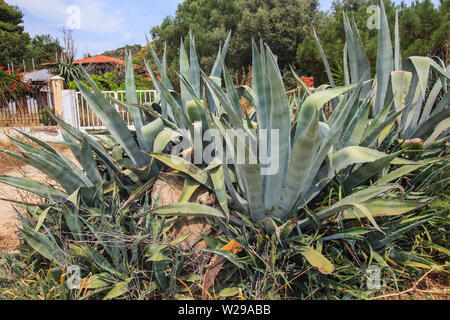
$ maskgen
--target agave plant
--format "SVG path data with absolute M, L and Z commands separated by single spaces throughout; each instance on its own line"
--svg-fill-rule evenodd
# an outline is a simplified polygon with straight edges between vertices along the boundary
M 147 67 L 158 94 L 157 100 L 150 104 L 138 105 L 130 53 L 126 58 L 126 102 L 105 97 L 83 69 L 83 75 L 91 86 L 92 92 L 77 79 L 78 86 L 91 108 L 108 130 L 104 135 L 86 135 L 53 116 L 62 129 L 65 142 L 70 148 L 81 168 L 48 144 L 23 133 L 38 147 L 10 138 L 22 152 L 2 151 L 39 169 L 59 184 L 61 188 L 23 178 L 0 177 L 0 181 L 34 193 L 46 199 L 37 211 L 28 211 L 37 220 L 34 225 L 23 219 L 22 233 L 29 244 L 44 257 L 61 265 L 73 262 L 64 245 L 88 230 L 98 240 L 90 245 L 70 248 L 108 274 L 101 278 L 114 287 L 108 297 L 119 296 L 135 278 L 128 261 L 141 256 L 142 250 L 128 248 L 121 237 L 114 238 L 114 234 L 130 236 L 138 249 L 142 237 L 157 236 L 169 226 L 155 216 L 204 216 L 215 222 L 226 234 L 240 235 L 245 245 L 246 228 L 275 235 L 283 248 L 290 247 L 323 273 L 333 272 L 334 267 L 312 244 L 316 237 L 304 233 L 311 226 L 319 226 L 331 217 L 338 216 L 339 221 L 367 218 L 374 227 L 363 229 L 371 246 L 378 248 L 391 242 L 400 234 L 431 219 L 431 214 L 405 227 L 402 221 L 380 226 L 374 218 L 381 215 L 399 216 L 427 204 L 429 197 L 401 197 L 397 184 L 406 174 L 426 166 L 423 176 L 437 178 L 429 171 L 437 165 L 443 172 L 448 165 L 442 154 L 429 149 L 414 161 L 403 156 L 410 153 L 392 143 L 397 139 L 422 138 L 426 145 L 435 145 L 448 135 L 448 70 L 441 61 L 423 57 L 410 57 L 401 65 L 397 31 L 394 54 L 382 1 L 376 78 L 370 79 L 369 65 L 355 25 L 344 15 L 347 42 L 344 59 L 345 86 L 335 87 L 325 55 L 321 50 L 331 83 L 313 91 L 304 86 L 305 94 L 289 98 L 273 53 L 267 45 L 253 43 L 253 70 L 252 87 L 236 87 L 224 62 L 230 36 L 220 50 L 210 75 L 201 72 L 195 50 L 195 39 L 189 34 L 189 56 L 182 41 L 180 49 L 180 93 L 175 92 L 167 74 L 165 53 L 161 61 L 150 45 L 160 79 L 147 62 Z M 147 195 L 164 164 L 172 168 L 186 180 L 180 202 L 167 206 L 150 206 Z M 158 244 L 147 250 L 159 287 L 165 290 L 173 286 L 175 277 L 179 276 L 179 265 L 169 266 L 162 246 Z M 212 161 L 194 164 L 184 158 L 163 153 L 187 135 L 195 154 L 211 147 Z M 330 185 L 339 185 L 339 200 L 310 213 L 313 200 Z M 214 191 L 219 206 L 205 206 L 188 201 L 201 184 Z M 65 222 L 64 228 L 72 234 L 67 240 L 56 241 L 50 226 L 59 231 L 57 217 L 62 211 Z M 196 136 L 204 134 L 209 129 L 215 129 L 220 137 L 209 144 L 196 143 Z M 134 128 L 130 130 L 116 110 L 116 105 L 130 112 Z M 245 97 L 256 107 L 253 114 L 242 113 L 240 97 Z M 426 89 L 430 70 L 439 76 L 427 98 Z M 238 155 L 243 151 L 244 158 L 257 160 L 230 163 L 227 154 Z M 328 117 L 322 108 L 329 103 L 333 111 Z M 345 230 L 327 240 L 349 236 Z M 268 163 L 262 155 L 269 155 L 274 163 Z M 233 261 L 252 276 L 252 271 Z M 277 167 L 272 173 L 268 169 L 272 165 Z M 164 271 L 173 268 L 169 277 Z M 45 235 L 39 232 L 42 226 L 46 231 Z
M 242 93 L 236 89 L 225 66 L 223 68 L 226 90 L 222 89 L 215 80 L 203 73 L 203 79 L 212 98 L 206 101 L 198 95 L 190 81 L 181 75 L 181 79 L 198 106 L 202 106 L 210 128 L 216 128 L 222 135 L 225 146 L 216 145 L 216 149 L 231 148 L 233 153 L 242 147 L 250 156 L 257 159 L 258 155 L 254 150 L 269 149 L 267 132 L 274 130 L 280 133 L 275 143 L 279 148 L 279 170 L 273 175 L 264 174 L 264 165 L 260 158 L 256 164 L 228 164 L 226 158 L 218 157 L 217 161 L 204 170 L 185 161 L 164 155 L 152 154 L 155 158 L 189 175 L 197 182 L 214 188 L 225 215 L 230 218 L 226 204 L 250 217 L 253 222 L 264 222 L 266 230 L 273 230 L 273 226 L 299 215 L 299 208 L 303 208 L 329 184 L 335 176 L 339 178 L 346 193 L 364 184 L 371 178 L 373 185 L 352 194 L 330 207 L 315 214 L 312 219 L 318 223 L 342 211 L 347 212 L 346 217 L 366 217 L 379 229 L 373 217 L 382 213 L 401 214 L 419 207 L 420 203 L 406 203 L 394 191 L 395 185 L 388 183 L 419 167 L 432 163 L 438 159 L 415 162 L 400 157 L 402 150 L 389 153 L 377 151 L 385 138 L 408 137 L 410 126 L 416 128 L 417 120 L 412 121 L 407 114 L 420 112 L 423 100 L 419 99 L 427 89 L 416 84 L 420 78 L 432 68 L 441 76 L 436 88 L 447 89 L 442 86 L 449 74 L 430 58 L 411 57 L 404 64 L 414 71 L 415 85 L 402 87 L 399 80 L 407 71 L 393 71 L 394 59 L 384 7 L 381 1 L 381 26 L 379 30 L 378 72 L 374 80 L 367 80 L 369 64 L 355 25 L 344 14 L 347 42 L 344 60 L 346 86 L 329 88 L 322 86 L 313 93 L 305 86 L 305 98 L 296 97 L 289 102 L 274 56 L 268 47 L 261 44 L 259 51 L 253 43 L 253 88 L 246 91 L 256 109 L 253 120 L 242 115 L 239 99 Z M 199 210 L 189 213 L 189 207 L 183 203 L 167 208 L 156 208 L 154 212 L 160 214 L 173 214 L 177 212 L 181 215 L 209 214 L 210 210 Z M 434 123 L 440 117 L 445 117 L 445 97 L 436 104 L 434 100 L 428 101 L 439 116 L 432 119 L 423 114 L 423 122 Z M 323 105 L 329 102 L 333 105 L 333 113 L 327 118 L 323 111 Z M 296 224 L 301 229 L 311 225 L 311 218 L 304 218 Z M 395 56 L 396 66 L 400 66 L 399 40 L 397 34 Z M 432 136 L 438 137 L 447 129 L 442 123 Z M 251 142 L 239 138 L 239 132 L 245 132 Z M 400 167 L 389 175 L 387 170 L 391 165 Z M 292 100 L 296 109 L 295 117 L 291 118 Z M 351 83 L 348 69 L 347 54 L 350 59 Z M 208 107 L 209 100 L 214 103 L 215 109 Z M 231 142 L 237 136 L 237 148 Z M 329 71 L 330 83 L 335 83 Z M 420 70 L 420 61 L 425 63 Z M 228 194 L 225 198 L 224 185 Z M 251 148 L 253 142 L 258 148 Z M 214 169 L 208 176 L 208 169 Z M 392 69 L 388 66 L 392 59 Z M 218 170 L 218 162 L 223 167 Z
M 439 57 L 409 57 L 402 62 L 399 33 L 398 12 L 396 14 L 394 33 L 394 47 L 392 43 L 383 1 L 379 1 L 380 23 L 378 34 L 378 49 L 375 80 L 371 86 L 367 83 L 361 93 L 360 99 L 369 105 L 363 109 L 354 108 L 354 126 L 361 132 L 368 130 L 372 132 L 371 139 L 364 139 L 357 141 L 353 138 L 349 141 L 349 135 L 345 136 L 341 144 L 345 145 L 353 144 L 365 146 L 377 143 L 381 145 L 386 137 L 405 139 L 420 138 L 430 144 L 440 137 L 448 135 L 450 111 L 448 107 L 450 100 L 448 89 L 449 69 Z M 346 40 L 343 61 L 345 85 L 359 83 L 366 72 L 370 72 L 369 62 L 366 54 L 354 20 L 350 21 L 344 12 L 344 25 Z M 330 69 L 326 56 L 316 35 L 317 41 L 326 69 Z M 332 73 L 328 71 L 329 82 L 333 87 L 335 82 Z M 375 130 L 374 125 L 387 122 L 389 126 L 379 126 Z M 368 115 L 373 114 L 373 121 Z
M 350 146 L 334 152 L 332 146 L 337 144 L 350 110 L 359 94 L 363 84 L 331 89 L 317 92 L 311 95 L 299 106 L 296 117 L 291 121 L 288 101 L 278 68 L 273 55 L 268 47 L 262 47 L 259 52 L 254 44 L 254 62 L 253 66 L 254 82 L 253 86 L 257 121 L 257 130 L 245 120 L 240 112 L 240 105 L 233 98 L 236 93 L 233 86 L 227 86 L 227 93 L 207 77 L 203 77 L 213 96 L 219 101 L 231 121 L 224 121 L 222 116 L 208 113 L 211 123 L 221 132 L 226 143 L 231 139 L 228 133 L 239 136 L 235 130 L 239 129 L 246 130 L 251 138 L 261 142 L 258 147 L 269 139 L 261 135 L 275 129 L 279 134 L 279 140 L 275 142 L 279 147 L 279 169 L 274 175 L 263 175 L 262 163 L 252 164 L 236 164 L 228 166 L 225 159 L 221 159 L 223 168 L 220 173 L 235 208 L 247 214 L 256 222 L 260 222 L 268 218 L 272 218 L 283 221 L 294 216 L 298 206 L 307 203 L 319 173 L 338 172 L 353 164 L 373 163 L 383 158 L 387 164 L 392 161 L 400 165 L 403 160 L 372 149 L 356 146 Z M 344 104 L 335 111 L 331 127 L 326 123 L 319 121 L 319 110 L 321 105 L 347 92 L 352 92 Z M 389 185 L 383 185 L 370 188 L 350 199 L 344 199 L 342 203 L 336 207 L 341 209 L 354 204 L 362 203 L 393 188 Z M 368 171 L 364 167 L 364 174 L 359 174 L 354 183 L 360 184 L 379 172 L 379 165 Z M 181 164 L 175 168 L 186 173 L 193 172 L 203 172 L 198 168 L 192 169 L 193 165 L 184 163 L 184 169 Z M 168 165 L 173 165 L 174 157 L 151 154 Z M 252 152 L 248 143 L 237 138 L 238 143 L 242 144 L 248 153 Z M 191 177 L 201 183 L 207 178 L 191 173 Z M 224 67 L 225 83 L 229 78 L 228 70 Z M 233 178 L 227 174 L 232 166 Z M 327 167 L 326 161 L 334 165 Z M 235 188 L 231 180 L 237 181 Z M 196 98 L 197 103 L 202 103 Z
M 52 73 L 57 74 L 63 78 L 64 78 L 64 82 L 66 86 L 68 86 L 70 82 L 77 78 L 80 78 L 82 75 L 81 71 L 81 67 L 75 65 L 74 62 L 74 57 L 70 56 L 63 52 L 57 61 L 56 65 L 57 66 L 53 68 Z

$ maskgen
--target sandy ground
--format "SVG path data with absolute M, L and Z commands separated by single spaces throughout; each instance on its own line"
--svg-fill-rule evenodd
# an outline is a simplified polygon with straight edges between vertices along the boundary
M 16 213 L 13 208 L 13 203 L 6 201 L 0 200 L 0 251 L 8 252 L 12 252 L 18 244 L 17 229 L 19 225 Z M 29 165 L 25 165 L 25 166 L 7 171 L 2 173 L 2 175 L 21 177 L 27 177 L 36 180 L 41 181 L 45 180 L 45 176 L 40 171 Z M 22 201 L 30 200 L 31 195 L 19 189 L 0 183 L 0 198 L 12 199 L 15 200 Z M 69 149 L 65 149 L 62 153 L 76 163 Z

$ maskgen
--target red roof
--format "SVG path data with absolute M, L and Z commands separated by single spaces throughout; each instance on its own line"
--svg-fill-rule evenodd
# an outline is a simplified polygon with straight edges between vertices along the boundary
M 99 56 L 90 57 L 82 59 L 76 60 L 75 59 L 74 64 L 87 64 L 106 63 L 111 63 L 116 64 L 125 65 L 125 61 L 115 58 L 103 55 L 97 55 Z M 43 63 L 42 66 L 53 65 L 57 63 L 55 63 Z M 132 65 L 136 68 L 142 68 L 139 66 L 134 64 Z
M 125 65 L 125 62 L 122 60 L 103 55 L 97 55 L 99 56 L 90 57 L 82 59 L 76 60 L 75 59 L 74 64 L 79 64 L 102 63 L 112 63 Z

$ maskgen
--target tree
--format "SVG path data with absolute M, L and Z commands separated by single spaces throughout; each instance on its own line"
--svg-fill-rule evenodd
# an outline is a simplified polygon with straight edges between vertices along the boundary
M 31 62 L 34 58 L 35 66 L 39 66 L 43 63 L 56 61 L 56 54 L 59 54 L 63 49 L 60 44 L 58 40 L 54 38 L 49 34 L 45 35 L 37 35 L 32 38 L 26 49 L 26 53 L 24 58 L 26 62 L 27 68 L 31 68 Z
M 378 42 L 377 29 L 372 29 L 367 26 L 368 19 L 374 13 L 367 10 L 369 6 L 377 4 L 378 0 L 335 0 L 332 5 L 332 9 L 328 17 L 326 28 L 317 32 L 324 50 L 328 59 L 331 69 L 342 72 L 341 66 L 343 57 L 345 41 L 345 34 L 343 20 L 343 14 L 346 13 L 350 19 L 354 19 L 359 30 L 362 41 L 368 56 L 372 71 L 375 70 L 376 61 L 377 43 Z M 384 0 L 385 7 L 390 26 L 393 28 L 395 17 L 395 3 L 391 0 Z M 297 60 L 297 64 L 300 69 L 308 68 L 311 64 L 318 65 L 325 70 L 321 57 L 315 62 L 309 62 L 305 63 L 301 61 Z M 324 78 L 323 74 L 319 69 L 319 73 L 313 74 L 314 78 L 321 79 L 316 84 L 328 83 L 328 77 Z
M 450 0 L 442 0 L 439 7 L 435 8 L 431 0 L 415 1 L 409 6 L 404 3 L 397 5 L 391 0 L 384 0 L 388 20 L 391 27 L 391 37 L 394 38 L 395 13 L 398 9 L 400 37 L 403 58 L 414 55 L 432 56 L 436 55 L 440 57 L 448 64 L 449 60 L 448 49 L 450 16 L 449 12 Z M 342 72 L 342 63 L 345 40 L 345 35 L 343 21 L 343 15 L 345 11 L 350 18 L 354 17 L 357 26 L 371 65 L 371 70 L 375 71 L 378 35 L 376 29 L 368 29 L 367 20 L 372 13 L 367 11 L 369 6 L 377 4 L 378 0 L 334 0 L 331 12 L 328 16 L 327 25 L 323 32 L 318 31 L 322 45 L 332 69 Z M 316 71 L 314 66 L 319 65 L 323 68 L 322 59 L 315 54 L 307 58 L 303 55 L 297 55 L 297 66 L 301 72 L 309 72 L 322 83 L 327 83 L 328 79 L 323 77 L 323 73 L 320 69 Z M 308 43 L 301 43 L 297 52 L 307 52 L 312 44 Z M 308 46 L 304 49 L 300 48 L 304 45 Z
M 14 64 L 15 68 L 23 68 L 23 61 L 25 60 L 27 70 L 32 70 L 32 60 L 34 58 L 35 66 L 39 66 L 43 62 L 52 62 L 56 60 L 56 53 L 62 52 L 62 47 L 57 39 L 53 38 L 49 35 L 37 35 L 31 38 L 28 33 L 24 32 L 24 28 L 21 24 L 23 23 L 23 14 L 18 7 L 7 5 L 4 0 L 0 0 L 0 66 L 7 67 L 8 64 Z
M 131 51 L 131 52 L 134 58 L 143 48 L 140 44 L 136 44 L 132 45 L 128 45 L 115 49 L 116 50 L 107 51 L 101 54 L 108 56 L 124 60 L 126 52 Z
M 299 46 L 298 46 L 296 54 L 296 64 L 298 68 L 298 74 L 305 76 L 313 76 L 316 83 L 322 83 L 327 82 L 327 76 L 325 70 L 321 61 L 321 57 L 316 41 L 307 36 Z
M 30 36 L 24 32 L 24 27 L 20 25 L 23 23 L 23 13 L 16 7 L 8 5 L 4 0 L 0 0 L 0 66 L 6 66 L 11 63 L 17 66 L 21 65 L 26 52 L 26 47 L 30 40 Z
M 195 38 L 198 57 L 201 67 L 205 70 L 210 70 L 213 64 L 219 48 L 220 44 L 224 42 L 229 30 L 235 30 L 241 14 L 242 8 L 242 0 L 186 0 L 179 5 L 174 18 L 170 16 L 165 18 L 161 25 L 155 26 L 151 29 L 151 35 L 154 40 L 152 44 L 156 49 L 157 52 L 161 52 L 165 43 L 167 43 L 167 53 L 169 76 L 174 79 L 179 68 L 178 63 L 178 49 L 181 38 L 185 38 L 185 46 L 188 45 L 187 37 L 190 29 Z M 147 51 L 149 58 L 151 54 Z
M 443 0 L 438 8 L 435 8 L 432 0 L 414 1 L 410 7 L 403 8 L 400 15 L 401 41 L 402 49 L 405 56 L 418 55 L 436 55 L 440 57 L 448 63 L 448 45 L 450 37 L 450 0 Z
M 280 68 L 283 72 L 288 88 L 295 85 L 289 69 L 289 65 L 294 65 L 298 44 L 304 41 L 305 37 L 312 36 L 313 27 L 321 31 L 324 26 L 324 16 L 318 9 L 320 3 L 316 0 L 245 0 L 245 6 L 230 48 L 231 65 L 244 66 L 250 65 L 252 56 L 251 49 L 251 42 L 253 37 L 257 41 L 261 38 L 264 42 L 268 44 L 273 52 L 278 58 L 278 63 Z
M 312 25 L 321 30 L 324 26 L 324 15 L 318 10 L 319 0 L 186 0 L 178 6 L 175 17 L 166 17 L 162 24 L 151 29 L 151 34 L 157 49 L 161 51 L 164 42 L 167 42 L 169 70 L 169 74 L 173 78 L 178 67 L 177 62 L 178 51 L 174 48 L 178 48 L 181 37 L 186 37 L 191 29 L 196 40 L 196 44 L 201 67 L 205 70 L 209 70 L 213 65 L 220 43 L 224 41 L 229 30 L 232 30 L 233 34 L 226 61 L 229 68 L 233 71 L 245 69 L 251 64 L 251 40 L 261 38 L 267 43 L 278 57 L 280 68 L 287 71 L 290 64 L 294 64 L 298 43 L 303 41 L 305 37 L 312 34 Z

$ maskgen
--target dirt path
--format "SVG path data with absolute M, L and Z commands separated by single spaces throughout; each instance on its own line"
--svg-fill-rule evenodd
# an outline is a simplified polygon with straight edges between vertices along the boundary
M 11 202 L 0 200 L 0 251 L 11 252 L 15 249 L 18 243 L 17 235 L 19 223 Z M 26 177 L 40 181 L 46 180 L 46 176 L 32 166 L 26 165 L 22 167 L 4 172 L 1 174 L 4 175 L 18 177 Z M 24 201 L 31 200 L 33 196 L 19 189 L 0 183 L 0 198 L 13 199 L 13 200 Z M 62 153 L 76 163 L 69 149 L 65 149 Z

